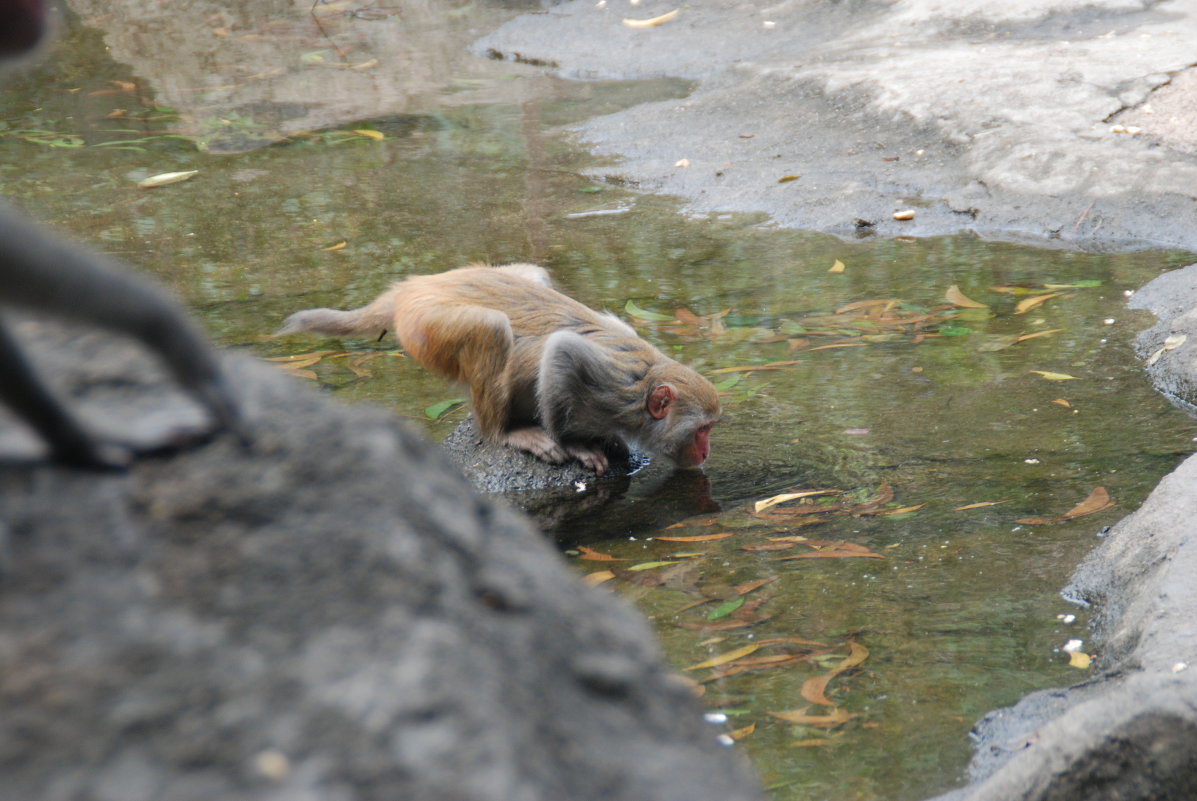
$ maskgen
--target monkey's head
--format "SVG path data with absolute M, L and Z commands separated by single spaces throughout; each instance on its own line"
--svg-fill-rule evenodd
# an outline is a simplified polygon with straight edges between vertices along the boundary
M 0 60 L 27 53 L 35 48 L 45 35 L 47 30 L 47 8 L 45 0 L 0 0 Z
M 656 382 L 648 397 L 646 409 L 649 415 L 656 422 L 651 451 L 665 454 L 680 467 L 693 468 L 701 466 L 710 455 L 710 432 L 721 416 L 721 408 L 715 388 L 704 378 L 688 368 L 678 365 L 679 371 L 668 377 L 672 380 Z

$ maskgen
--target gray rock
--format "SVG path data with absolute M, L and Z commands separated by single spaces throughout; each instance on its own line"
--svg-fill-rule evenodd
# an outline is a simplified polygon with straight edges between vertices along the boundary
M 644 619 L 608 592 L 584 588 L 545 539 L 505 505 L 477 497 L 436 448 L 379 409 L 339 407 L 252 359 L 227 359 L 257 440 L 249 451 L 226 437 L 173 458 L 140 459 L 126 475 L 62 470 L 37 461 L 34 442 L 0 416 L 0 539 L 3 543 L 0 612 L 0 800 L 97 801 L 444 799 L 670 799 L 760 799 L 743 757 L 718 744 L 693 695 L 664 666 Z M 142 352 L 99 335 L 43 330 L 31 337 L 30 349 L 88 418 L 119 434 L 146 435 L 145 422 L 127 410 L 129 394 L 161 420 L 188 419 L 196 413 Z

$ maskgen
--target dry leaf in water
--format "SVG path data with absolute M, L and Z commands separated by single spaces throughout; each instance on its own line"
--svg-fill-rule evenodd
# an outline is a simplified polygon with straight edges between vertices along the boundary
M 951 285 L 945 293 L 945 299 L 950 303 L 958 307 L 979 309 L 990 308 L 985 304 L 981 303 L 971 299 L 964 295 L 956 285 Z
M 1056 292 L 1027 298 L 1019 302 L 1016 306 L 1014 312 L 1016 314 L 1022 314 L 1053 298 L 1060 297 L 1063 293 Z

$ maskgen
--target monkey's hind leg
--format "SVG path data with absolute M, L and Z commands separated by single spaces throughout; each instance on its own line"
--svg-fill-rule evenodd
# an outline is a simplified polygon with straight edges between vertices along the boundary
M 421 312 L 396 319 L 396 335 L 413 360 L 450 379 L 469 384 L 472 410 L 479 429 L 486 438 L 494 442 L 528 452 L 547 462 L 557 464 L 568 459 L 566 451 L 542 428 L 534 426 L 512 428 L 513 385 L 519 368 L 515 364 L 514 337 L 508 316 L 499 311 L 476 306 L 451 306 Z
M 107 446 L 97 443 L 66 410 L 41 382 L 6 326 L 0 320 L 0 374 L 4 380 L 0 382 L 0 399 L 37 432 L 48 445 L 55 461 L 77 467 L 117 469 L 127 465 L 130 457 L 129 452 L 117 446 Z

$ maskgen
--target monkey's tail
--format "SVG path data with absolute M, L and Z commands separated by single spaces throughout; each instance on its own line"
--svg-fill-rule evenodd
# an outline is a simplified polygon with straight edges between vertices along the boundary
M 343 336 L 368 334 L 379 335 L 393 325 L 395 298 L 398 289 L 393 287 L 366 306 L 351 310 L 340 310 L 325 308 L 318 308 L 303 310 L 290 315 L 274 336 L 278 336 L 301 332 L 313 332 L 333 336 Z

